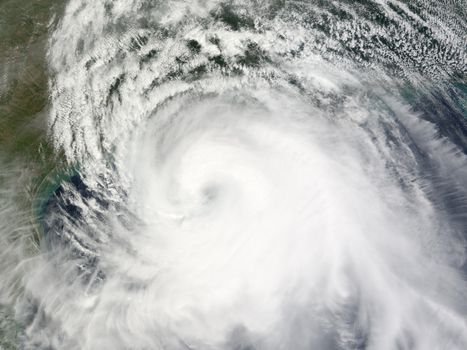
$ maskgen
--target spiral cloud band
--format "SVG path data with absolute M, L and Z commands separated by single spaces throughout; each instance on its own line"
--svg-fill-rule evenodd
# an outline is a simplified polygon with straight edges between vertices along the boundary
M 18 307 L 26 325 L 24 347 L 33 349 L 227 349 L 232 350 L 309 349 L 434 350 L 467 348 L 467 287 L 464 279 L 467 173 L 463 143 L 438 126 L 422 108 L 412 108 L 408 90 L 427 96 L 437 88 L 441 97 L 450 74 L 465 70 L 465 54 L 455 10 L 446 9 L 451 23 L 441 23 L 429 12 L 417 13 L 400 1 L 321 3 L 293 1 L 223 1 L 71 0 L 50 39 L 48 57 L 51 74 L 50 136 L 77 172 L 61 185 L 44 207 L 44 251 L 22 277 L 26 296 Z M 367 13 L 369 6 L 388 22 L 386 30 Z M 430 29 L 430 35 L 418 29 L 423 25 Z

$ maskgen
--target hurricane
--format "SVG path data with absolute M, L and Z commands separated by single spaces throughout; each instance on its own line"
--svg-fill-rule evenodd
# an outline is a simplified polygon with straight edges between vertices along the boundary
M 65 163 L 51 186 L 42 186 L 29 213 L 14 201 L 15 182 L 25 171 L 11 166 L 0 170 L 1 197 L 0 204 L 0 303 L 12 305 L 20 349 L 303 350 L 467 350 L 467 98 L 466 6 L 464 1 L 402 0 L 315 1 L 251 0 L 68 0 L 49 28 L 45 56 L 48 73 L 47 136 Z

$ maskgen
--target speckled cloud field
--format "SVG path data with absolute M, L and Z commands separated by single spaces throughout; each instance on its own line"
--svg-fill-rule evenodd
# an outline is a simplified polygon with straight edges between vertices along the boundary
M 50 99 L 48 134 L 58 152 L 63 152 L 70 171 L 39 206 L 40 253 L 18 256 L 23 241 L 7 239 L 11 226 L 5 219 L 13 209 L 7 190 L 3 192 L 0 214 L 2 261 L 2 299 L 14 304 L 20 328 L 20 347 L 25 349 L 286 350 L 467 350 L 467 308 L 466 259 L 467 215 L 466 16 L 462 1 L 439 2 L 433 1 L 226 1 L 70 0 L 48 39 L 47 55 Z M 20 293 L 10 292 L 19 283 Z

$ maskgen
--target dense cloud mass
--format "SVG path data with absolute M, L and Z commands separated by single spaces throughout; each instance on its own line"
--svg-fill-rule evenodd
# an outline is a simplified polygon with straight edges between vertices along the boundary
M 19 321 L 24 324 L 23 345 L 25 349 L 87 349 L 356 350 L 467 350 L 467 288 L 465 277 L 467 222 L 467 125 L 465 117 L 465 80 L 466 66 L 464 9 L 455 1 L 440 10 L 434 1 L 247 1 L 71 0 L 50 38 L 47 57 L 51 75 L 50 137 L 74 170 L 43 205 L 41 253 L 21 269 L 22 292 L 15 302 Z M 2 259 L 19 259 L 22 242 L 1 242 L 13 247 Z M 5 217 L 11 209 L 0 210 Z

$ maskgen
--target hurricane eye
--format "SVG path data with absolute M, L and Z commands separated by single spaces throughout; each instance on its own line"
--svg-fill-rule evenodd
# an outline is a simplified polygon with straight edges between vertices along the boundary
M 466 1 L 408 0 L 323 1 L 167 0 L 5 0 L 0 2 L 0 349 L 77 350 L 311 350 L 467 350 L 467 216 Z

